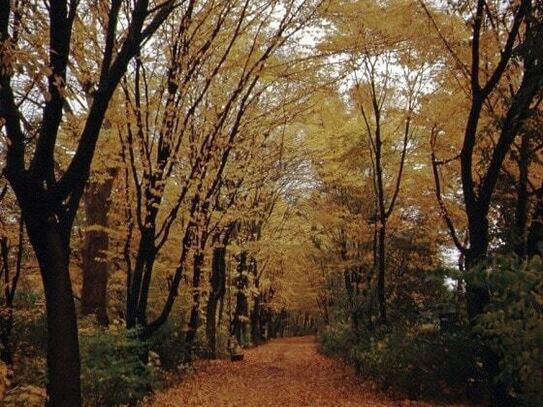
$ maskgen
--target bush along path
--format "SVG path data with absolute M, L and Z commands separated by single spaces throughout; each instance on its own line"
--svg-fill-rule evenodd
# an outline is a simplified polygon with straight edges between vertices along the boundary
M 314 337 L 299 337 L 297 338 L 279 339 L 262 346 L 246 351 L 243 361 L 233 363 L 228 360 L 204 361 L 195 364 L 195 373 L 186 378 L 177 386 L 163 393 L 158 394 L 144 406 L 149 407 L 182 406 L 256 406 L 319 406 L 374 406 L 378 407 L 403 406 L 432 407 L 432 403 L 407 400 L 381 393 L 370 383 L 358 378 L 350 367 L 318 353 Z

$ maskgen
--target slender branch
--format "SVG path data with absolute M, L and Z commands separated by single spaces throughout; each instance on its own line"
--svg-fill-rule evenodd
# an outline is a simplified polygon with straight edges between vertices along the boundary
M 477 3 L 476 12 L 474 20 L 473 34 L 472 38 L 471 55 L 472 60 L 470 73 L 471 87 L 474 96 L 480 92 L 479 72 L 480 58 L 480 38 L 483 20 L 485 4 L 485 0 L 478 0 Z
M 502 76 L 511 58 L 516 39 L 519 33 L 520 27 L 523 21 L 531 1 L 532 0 L 522 0 L 515 15 L 511 30 L 509 31 L 505 46 L 501 54 L 499 62 L 491 76 L 481 91 L 484 98 L 485 98 L 491 93 L 498 83 Z
M 405 128 L 404 131 L 403 144 L 398 172 L 392 198 L 385 216 L 386 218 L 390 217 L 395 205 L 400 190 L 403 172 L 404 168 L 407 149 L 409 142 L 411 119 L 410 113 L 406 120 Z
M 100 82 L 104 81 L 109 71 L 114 52 L 116 31 L 119 13 L 122 2 L 121 0 L 112 0 L 110 10 L 108 14 L 108 20 L 106 32 L 104 55 L 102 62 L 100 77 Z
M 439 172 L 439 162 L 436 158 L 435 147 L 437 135 L 436 128 L 434 127 L 431 134 L 431 157 L 432 167 L 435 185 L 435 193 L 440 209 L 443 218 L 449 230 L 449 233 L 456 247 L 462 254 L 466 253 L 467 249 L 459 240 L 454 224 L 447 209 L 445 202 L 443 201 L 441 184 Z
M 448 51 L 460 68 L 463 76 L 468 79 L 470 74 L 468 68 L 464 62 L 460 58 L 454 50 L 449 42 L 444 36 L 435 19 L 428 8 L 423 0 L 418 0 L 419 4 L 420 4 L 435 30 L 441 40 Z

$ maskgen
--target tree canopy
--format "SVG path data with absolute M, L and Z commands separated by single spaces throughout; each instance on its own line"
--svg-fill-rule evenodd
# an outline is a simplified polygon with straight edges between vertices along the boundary
M 243 357 L 241 349 L 280 336 L 316 334 L 321 352 L 345 359 L 379 382 L 415 397 L 466 394 L 500 406 L 541 403 L 541 354 L 543 310 L 540 250 L 543 237 L 543 189 L 540 134 L 543 75 L 543 5 L 538 1 L 451 0 L 447 1 L 295 0 L 27 1 L 2 0 L 0 10 L 0 277 L 2 288 L 0 320 L 0 397 L 6 405 L 78 406 L 135 404 L 173 372 L 182 373 L 198 358 Z

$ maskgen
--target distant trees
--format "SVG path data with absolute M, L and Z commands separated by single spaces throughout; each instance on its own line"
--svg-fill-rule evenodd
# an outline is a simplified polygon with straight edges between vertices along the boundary
M 398 205 L 408 166 L 423 165 L 416 150 L 421 148 L 420 134 L 416 134 L 422 123 L 419 116 L 424 97 L 429 92 L 436 67 L 429 57 L 433 49 L 425 49 L 420 33 L 407 24 L 405 19 L 422 20 L 418 9 L 407 4 L 393 3 L 383 7 L 366 2 L 351 4 L 336 2 L 325 13 L 336 29 L 318 46 L 323 50 L 334 53 L 343 60 L 342 72 L 346 77 L 345 86 L 349 87 L 349 107 L 345 107 L 350 121 L 348 133 L 358 133 L 362 145 L 353 145 L 349 157 L 357 153 L 368 158 L 359 157 L 363 168 L 360 172 L 361 182 L 371 189 L 372 209 L 360 202 L 359 192 L 344 190 L 337 191 L 338 199 L 352 211 L 363 216 L 364 212 L 371 211 L 366 221 L 373 225 L 373 241 L 368 242 L 362 235 L 355 244 L 347 237 L 341 238 L 343 247 L 343 260 L 347 262 L 347 252 L 353 250 L 365 251 L 372 247 L 373 264 L 368 270 L 362 271 L 359 260 L 354 260 L 355 264 L 347 267 L 345 278 L 349 295 L 353 295 L 364 279 L 371 286 L 374 277 L 360 275 L 375 273 L 375 293 L 364 295 L 376 297 L 379 323 L 387 323 L 386 307 L 387 255 L 387 244 L 390 239 L 387 227 Z M 393 9 L 386 21 L 378 17 L 388 7 Z M 361 117 L 357 120 L 351 117 L 356 113 Z M 360 247 L 350 248 L 353 244 Z
M 378 292 L 379 286 L 378 252 L 379 238 L 376 222 L 376 191 L 372 157 L 369 151 L 371 147 L 360 134 L 364 121 L 356 107 L 351 109 L 330 95 L 330 102 L 309 122 L 314 145 L 312 153 L 314 167 L 319 177 L 319 184 L 309 200 L 309 218 L 312 249 L 308 260 L 314 270 L 312 274 L 319 289 L 314 295 L 323 318 L 328 321 L 347 320 L 350 324 L 354 334 L 363 336 L 373 331 L 380 320 Z M 384 300 L 392 315 L 387 324 L 395 324 L 411 306 L 416 308 L 415 297 L 422 305 L 432 301 L 431 291 L 424 293 L 420 291 L 429 272 L 439 264 L 438 250 L 444 239 L 439 236 L 441 230 L 432 226 L 439 218 L 439 214 L 432 210 L 434 203 L 430 194 L 413 192 L 431 187 L 431 179 L 428 172 L 429 167 L 423 167 L 424 145 L 411 138 L 410 153 L 406 153 L 406 162 L 403 175 L 404 195 L 398 194 L 398 212 L 391 212 L 386 242 L 385 273 L 388 282 Z M 388 168 L 401 160 L 401 153 L 395 156 L 393 150 L 386 153 Z M 389 186 L 394 187 L 397 173 L 389 174 L 387 180 Z M 388 125 L 395 129 L 393 115 L 388 113 Z M 337 315 L 338 308 L 343 309 L 345 314 Z M 398 137 L 401 149 L 402 137 Z M 323 126 L 318 125 L 323 118 Z
M 247 1 L 226 1 L 204 4 L 188 3 L 161 35 L 169 50 L 150 70 L 147 61 L 156 59 L 156 54 L 141 55 L 135 62 L 132 75 L 123 82 L 127 122 L 120 129 L 126 163 L 130 171 L 135 200 L 131 219 L 138 232 L 128 244 L 125 257 L 128 268 L 126 322 L 129 328 L 140 327 L 144 338 L 149 337 L 167 320 L 188 266 L 192 265 L 192 308 L 186 340 L 190 345 L 198 328 L 201 298 L 202 269 L 213 228 L 217 228 L 215 217 L 217 212 L 226 212 L 235 201 L 235 191 L 244 177 L 234 171 L 245 171 L 242 164 L 255 157 L 255 152 L 245 157 L 246 151 L 257 150 L 266 144 L 260 134 L 271 132 L 264 127 L 262 108 L 273 109 L 281 99 L 267 103 L 276 88 L 274 73 L 269 67 L 290 38 L 304 26 L 313 13 L 312 2 L 288 2 L 287 7 L 280 10 L 275 2 L 263 2 L 259 8 Z M 147 311 L 155 264 L 165 247 L 177 253 L 175 272 L 168 275 L 168 293 L 159 314 L 149 321 Z M 177 249 L 171 246 L 170 237 L 173 230 L 180 235 Z M 228 164 L 233 154 L 238 162 L 231 169 Z M 235 179 L 233 191 L 229 191 L 230 187 L 228 177 Z M 130 251 L 133 243 L 136 251 Z
M 365 56 L 362 69 L 362 85 L 358 80 L 356 84 L 355 97 L 363 119 L 371 160 L 375 198 L 376 249 L 375 258 L 377 274 L 377 293 L 380 322 L 386 323 L 385 277 L 386 269 L 386 255 L 387 223 L 395 208 L 400 191 L 408 147 L 415 145 L 414 135 L 416 126 L 415 112 L 422 96 L 422 90 L 427 81 L 426 74 L 426 62 L 420 62 L 420 66 L 414 67 L 414 63 L 409 60 L 410 66 L 404 66 L 401 78 L 394 78 L 390 70 L 389 64 L 396 64 L 393 50 L 391 54 L 378 55 L 374 57 L 370 55 Z M 391 143 L 393 151 L 398 149 L 399 159 L 394 179 L 390 173 L 394 171 L 386 161 L 394 159 L 384 158 L 391 155 L 384 151 L 387 143 Z M 398 109 L 398 118 L 386 119 L 389 114 L 386 109 Z M 398 60 L 412 58 L 408 49 Z M 405 99 L 391 103 L 389 98 Z M 389 122 L 398 120 L 398 126 Z M 400 139 L 399 145 L 395 145 L 395 139 Z M 396 85 L 400 89 L 392 89 Z M 394 125 L 394 129 L 386 129 Z

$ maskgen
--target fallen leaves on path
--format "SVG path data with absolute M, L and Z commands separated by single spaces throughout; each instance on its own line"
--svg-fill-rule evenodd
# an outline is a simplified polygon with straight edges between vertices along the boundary
M 182 406 L 247 407 L 282 406 L 282 407 L 313 406 L 317 407 L 324 406 L 336 407 L 363 406 L 388 407 L 399 406 L 432 407 L 430 403 L 401 400 L 391 400 L 368 384 L 358 379 L 351 368 L 318 353 L 313 337 L 303 337 L 275 340 L 265 345 L 246 351 L 244 360 L 239 362 L 231 362 L 227 360 L 205 361 L 196 364 L 196 372 L 183 380 L 180 385 L 164 393 L 157 394 L 147 406 L 152 407 Z

